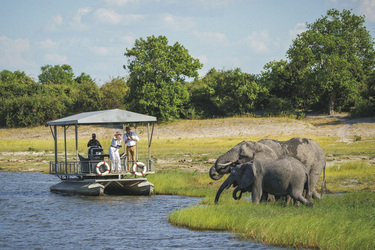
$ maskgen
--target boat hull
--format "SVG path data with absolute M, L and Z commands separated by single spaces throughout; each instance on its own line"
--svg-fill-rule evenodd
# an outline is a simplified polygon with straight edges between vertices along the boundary
M 130 178 L 128 179 L 111 179 L 89 180 L 65 180 L 61 182 L 50 187 L 51 192 L 57 193 L 78 195 L 91 196 L 98 196 L 106 194 L 111 195 L 143 195 L 147 196 L 152 195 L 154 190 L 154 186 L 152 183 L 148 182 L 146 178 Z

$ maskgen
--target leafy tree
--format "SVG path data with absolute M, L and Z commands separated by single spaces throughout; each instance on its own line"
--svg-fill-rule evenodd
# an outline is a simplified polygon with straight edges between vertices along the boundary
M 315 22 L 307 25 L 308 30 L 298 35 L 293 44 L 287 53 L 290 63 L 293 84 L 302 86 L 305 92 L 305 96 L 311 102 L 317 102 L 324 103 L 331 115 L 335 110 L 339 110 L 352 103 L 358 95 L 365 84 L 366 80 L 375 64 L 375 59 L 374 42 L 369 33 L 364 25 L 365 17 L 354 15 L 348 10 L 340 11 L 333 9 L 327 11 L 327 15 L 319 19 Z
M 13 127 L 28 126 L 38 124 L 40 122 L 35 115 L 33 108 L 36 104 L 35 99 L 39 92 L 41 86 L 23 72 L 18 71 L 12 72 L 4 69 L 0 74 L 0 127 Z
M 32 95 L 38 92 L 41 86 L 36 82 L 25 74 L 24 72 L 17 71 L 13 72 L 6 70 L 0 71 L 0 98 L 7 98 L 11 99 L 20 96 L 28 95 Z
M 168 120 L 171 118 L 176 118 L 183 116 L 189 97 L 186 85 L 186 78 L 198 77 L 198 71 L 202 66 L 197 58 L 195 59 L 189 55 L 188 50 L 177 42 L 173 45 L 168 45 L 168 39 L 164 36 L 149 36 L 146 40 L 142 38 L 136 40 L 133 48 L 126 50 L 125 56 L 128 57 L 128 64 L 124 68 L 129 70 L 129 80 L 128 82 L 130 89 L 126 97 L 129 109 L 136 112 L 145 113 L 156 116 L 161 120 Z
M 100 91 L 102 98 L 102 106 L 101 104 L 102 109 L 106 110 L 111 109 L 126 109 L 125 101 L 125 97 L 129 89 L 129 88 L 125 80 L 126 79 L 122 77 L 112 78 L 111 80 L 100 87 Z
M 59 84 L 63 85 L 64 84 L 73 85 L 74 83 L 74 75 L 72 67 L 69 65 L 64 64 L 62 65 L 54 65 L 56 66 L 46 65 L 41 67 L 42 73 L 38 76 L 40 84 Z
M 204 113 L 208 116 L 230 114 L 244 114 L 254 110 L 260 94 L 265 92 L 266 89 L 258 85 L 255 81 L 254 77 L 250 74 L 244 73 L 238 68 L 226 71 L 222 70 L 218 71 L 213 67 L 202 79 L 196 81 L 190 88 L 192 99 L 192 103 L 195 107 L 198 113 Z
M 81 75 L 75 79 L 78 86 L 74 91 L 74 100 L 73 109 L 75 113 L 86 112 L 100 110 L 102 106 L 102 94 L 99 90 L 98 85 L 94 82 L 90 76 L 85 74 L 86 73 L 81 73 Z

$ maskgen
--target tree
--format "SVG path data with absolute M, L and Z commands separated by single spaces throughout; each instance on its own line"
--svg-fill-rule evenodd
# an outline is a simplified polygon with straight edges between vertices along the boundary
M 64 65 L 54 65 L 56 66 L 46 65 L 41 67 L 42 73 L 38 76 L 40 84 L 65 84 L 72 85 L 75 83 L 74 80 L 74 75 L 73 70 L 71 66 L 66 64 L 62 64 Z
M 129 89 L 124 77 L 118 77 L 116 78 L 111 79 L 111 81 L 107 82 L 102 86 L 101 85 L 100 90 L 102 98 L 102 109 L 126 109 L 125 101 L 125 97 Z
M 374 42 L 369 33 L 364 25 L 364 16 L 357 16 L 353 14 L 348 10 L 340 11 L 333 9 L 327 11 L 327 15 L 319 19 L 315 22 L 307 25 L 308 30 L 298 35 L 290 49 L 288 50 L 287 55 L 290 60 L 290 66 L 293 84 L 300 85 L 306 91 L 305 96 L 314 102 L 318 101 L 325 104 L 328 109 L 329 114 L 333 114 L 335 110 L 339 110 L 353 102 L 358 95 L 365 84 L 368 77 L 375 64 L 375 59 Z
M 74 92 L 75 97 L 74 98 L 74 102 L 73 109 L 75 113 L 86 112 L 100 110 L 102 106 L 102 96 L 98 86 L 92 79 L 90 76 L 84 73 L 80 73 L 82 74 L 74 80 L 78 85 Z
M 244 114 L 253 111 L 258 101 L 259 94 L 265 92 L 266 90 L 255 82 L 254 77 L 250 74 L 244 73 L 238 68 L 231 70 L 222 70 L 218 71 L 213 67 L 206 75 L 206 76 L 199 80 L 194 82 L 190 89 L 192 97 L 192 103 L 200 115 L 202 111 L 208 116 L 212 116 L 230 114 Z
M 178 118 L 184 113 L 189 97 L 186 85 L 186 78 L 194 78 L 198 77 L 198 71 L 202 66 L 198 59 L 195 59 L 189 55 L 188 50 L 177 42 L 173 45 L 168 45 L 168 39 L 164 36 L 150 36 L 145 40 L 142 38 L 136 40 L 133 48 L 126 50 L 125 56 L 128 57 L 128 64 L 123 67 L 129 71 L 129 80 L 128 82 L 130 89 L 126 97 L 128 104 L 128 108 L 133 111 L 157 116 L 161 120 L 168 120 L 171 118 Z

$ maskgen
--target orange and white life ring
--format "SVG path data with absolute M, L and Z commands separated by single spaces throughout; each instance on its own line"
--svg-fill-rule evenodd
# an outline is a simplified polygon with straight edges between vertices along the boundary
M 104 176 L 108 174 L 110 169 L 108 164 L 107 163 L 103 161 L 104 162 L 99 162 L 96 166 L 96 173 L 100 176 Z M 102 173 L 100 169 L 102 165 L 106 166 L 105 167 L 105 171 L 103 172 Z
M 143 176 L 145 175 L 147 170 L 147 166 L 144 163 L 140 162 L 135 162 L 135 163 L 132 168 L 134 174 L 138 176 Z M 140 172 L 137 172 L 138 167 L 139 168 L 143 168 L 144 169 Z

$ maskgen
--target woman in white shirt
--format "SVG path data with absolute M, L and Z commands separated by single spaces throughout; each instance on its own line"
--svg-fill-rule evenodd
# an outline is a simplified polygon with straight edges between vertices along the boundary
M 121 171 L 121 162 L 119 153 L 119 149 L 122 147 L 121 144 L 121 136 L 122 134 L 118 131 L 117 131 L 114 136 L 112 140 L 111 145 L 109 149 L 109 154 L 111 162 L 111 168 L 112 172 L 116 170 L 119 171 Z

